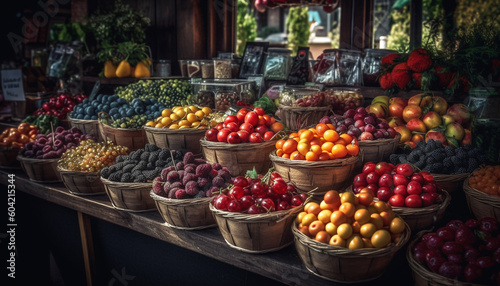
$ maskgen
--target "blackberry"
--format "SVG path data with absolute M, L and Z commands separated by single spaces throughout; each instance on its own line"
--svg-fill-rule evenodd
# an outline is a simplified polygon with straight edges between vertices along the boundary
M 400 155 L 398 159 L 398 161 L 399 162 L 395 163 L 395 165 L 404 163 L 408 163 L 407 156 L 403 154 L 404 155 Z
M 158 160 L 159 160 L 158 158 L 159 152 L 150 152 L 150 154 L 148 160 L 149 162 L 153 162 L 153 163 L 157 161 Z
M 426 166 L 425 164 L 425 160 L 423 156 L 419 161 L 415 162 L 414 163 L 414 164 L 418 169 L 422 169 Z
M 445 146 L 444 149 L 446 157 L 450 157 L 455 155 L 454 148 L 453 148 L 450 146 Z
M 173 152 L 174 154 L 174 159 L 177 161 L 182 161 L 184 157 L 184 152 L 180 151 L 181 150 L 177 150 Z
M 143 171 L 142 172 L 142 173 L 146 179 L 147 181 L 152 180 L 157 176 L 157 175 L 155 170 L 145 170 Z
M 145 151 L 141 154 L 140 159 L 140 161 L 145 161 L 147 162 L 149 158 L 150 154 L 150 152 L 146 151 Z
M 120 180 L 120 182 L 133 182 L 134 180 L 134 179 L 131 173 L 129 172 L 124 172 L 121 177 Z
M 161 151 L 159 153 L 159 159 L 164 160 L 168 160 L 166 159 L 170 158 L 170 152 L 166 149 L 161 149 Z
M 444 152 L 442 151 L 444 150 L 436 149 L 430 153 L 429 156 L 433 158 L 435 162 L 442 162 L 445 158 L 446 157 Z
M 136 176 L 134 176 L 134 182 L 147 182 L 147 180 L 145 176 L 142 173 Z
M 476 160 L 478 159 L 473 158 L 469 158 L 468 160 L 468 164 L 467 171 L 468 173 L 472 173 L 475 169 L 479 168 L 480 165 L 478 161 Z
M 156 167 L 155 166 L 154 162 L 148 162 L 146 166 L 146 169 L 148 170 L 152 170 Z
M 472 149 L 468 151 L 467 152 L 468 157 L 475 157 L 479 156 L 480 153 L 479 149 L 475 148 Z
M 457 151 L 456 156 L 463 160 L 463 159 L 467 159 L 468 158 L 467 153 L 466 151 L 460 148 L 457 148 Z
M 127 164 L 127 165 L 122 168 L 124 169 L 122 169 L 124 173 L 130 173 L 135 166 L 134 164 Z
M 460 174 L 467 173 L 467 169 L 465 167 L 461 167 L 454 173 L 456 174 Z
M 161 149 L 159 147 L 153 144 L 148 143 L 147 145 L 146 143 L 145 150 L 151 152 L 158 150 L 159 149 Z
M 109 175 L 108 180 L 116 182 L 120 182 L 122 173 L 122 171 L 117 171 Z
M 442 173 L 443 171 L 443 164 L 438 162 L 437 163 L 433 163 L 430 167 L 431 169 L 431 173 Z
M 161 167 L 163 168 L 167 166 L 167 161 L 158 159 L 155 163 L 155 167 Z
M 122 170 L 123 168 L 126 164 L 125 162 L 119 162 L 121 163 L 117 163 L 111 166 L 113 166 L 117 169 L 115 170 Z
M 140 158 L 142 154 L 144 151 L 143 149 L 139 149 L 135 151 L 133 151 L 133 152 L 129 154 L 129 157 L 134 160 L 140 160 Z
M 147 164 L 146 162 L 142 161 L 140 161 L 132 170 L 133 173 L 136 169 L 137 170 L 141 171 L 146 170 Z
M 425 146 L 424 151 L 426 153 L 432 153 L 430 152 L 434 151 L 434 144 L 427 143 Z M 422 140 L 421 142 L 423 142 Z
M 425 160 L 427 165 L 432 165 L 430 164 L 436 163 L 436 161 L 433 157 L 429 156 L 428 158 L 427 156 Z
M 407 160 L 412 163 L 414 163 L 418 162 L 421 158 L 422 157 L 423 159 L 423 157 L 416 154 L 416 152 L 412 152 L 407 156 Z
M 418 149 L 416 150 L 423 150 L 421 149 L 425 148 L 426 144 L 424 141 L 419 141 L 421 142 L 418 142 L 416 147 L 414 147 Z
M 454 166 L 460 166 L 462 162 L 462 160 L 457 156 L 451 156 L 450 159 L 452 162 Z
M 117 163 L 125 161 L 127 159 L 128 159 L 129 156 L 125 155 L 119 155 L 115 158 L 115 162 Z
M 105 168 L 101 169 L 100 174 L 100 176 L 106 179 L 109 177 L 110 173 L 109 168 L 107 167 L 103 167 Z
M 389 160 L 392 164 L 396 165 L 399 160 L 400 155 L 396 154 L 391 154 L 389 158 Z
M 444 159 L 442 164 L 444 169 L 449 170 L 449 169 L 453 169 L 454 165 L 450 158 L 446 158 Z

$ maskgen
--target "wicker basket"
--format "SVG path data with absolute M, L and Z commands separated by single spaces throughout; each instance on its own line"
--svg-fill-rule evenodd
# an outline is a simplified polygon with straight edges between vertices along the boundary
M 11 147 L 0 146 L 0 168 L 16 169 L 20 169 L 21 167 L 19 160 L 18 161 L 16 157 L 18 156 L 20 149 L 16 149 Z
M 105 194 L 105 190 L 104 185 L 100 179 L 100 172 L 86 172 L 72 171 L 64 169 L 58 166 L 57 169 L 61 176 L 62 180 L 64 184 L 68 189 L 70 193 L 77 195 L 92 195 Z
M 100 179 L 104 184 L 105 190 L 114 208 L 121 210 L 133 212 L 143 212 L 156 210 L 155 202 L 149 194 L 152 187 L 152 183 L 128 183 L 114 182 L 100 177 Z
M 202 150 L 201 148 L 200 141 L 204 136 L 207 129 L 198 129 L 192 128 L 176 129 L 162 128 L 144 127 L 146 135 L 148 142 L 157 146 L 161 148 L 165 148 L 175 150 L 180 150 L 189 151 L 195 154 L 201 154 Z
M 172 199 L 160 196 L 151 191 L 150 196 L 154 199 L 156 206 L 166 225 L 173 228 L 188 230 L 194 230 L 203 229 L 216 226 L 216 221 L 209 207 L 211 197 L 187 199 Z
M 276 171 L 280 174 L 283 179 L 288 182 L 293 182 L 299 192 L 304 192 L 312 189 L 317 188 L 313 193 L 314 200 L 321 200 L 328 190 L 343 190 L 351 183 L 354 176 L 354 172 L 355 164 L 359 161 L 359 156 L 348 157 L 350 158 L 314 162 L 302 160 L 292 160 L 279 157 L 274 152 L 270 154 L 270 158 Z
M 322 243 L 310 238 L 298 230 L 295 222 L 292 227 L 292 231 L 295 239 L 295 246 L 299 256 L 309 271 L 318 276 L 331 281 L 347 283 L 358 283 L 375 279 L 381 276 L 398 250 L 407 243 L 411 234 L 408 224 L 399 241 L 384 248 L 377 249 L 365 248 L 353 250 Z
M 208 141 L 203 138 L 200 141 L 202 148 L 203 155 L 208 163 L 219 163 L 223 166 L 228 168 L 233 176 L 245 175 L 246 171 L 255 169 L 258 173 L 266 173 L 271 165 L 269 155 L 275 148 L 276 140 L 272 140 L 261 143 L 248 143 L 232 144 Z
M 401 136 L 398 132 L 396 138 L 359 141 L 359 146 L 360 150 L 359 154 L 360 158 L 359 162 L 357 163 L 357 167 L 360 168 L 367 162 L 375 162 L 388 161 L 390 155 L 394 153 L 398 147 Z
M 407 248 L 406 253 L 406 257 L 409 265 L 412 271 L 415 286 L 452 286 L 456 285 L 463 286 L 482 286 L 479 284 L 475 284 L 452 279 L 442 276 L 427 269 L 427 267 L 421 264 L 413 257 L 412 252 L 414 245 L 418 242 L 425 232 L 420 232 L 415 239 L 411 241 Z
M 99 129 L 103 139 L 107 141 L 112 141 L 114 144 L 123 146 L 129 148 L 129 151 L 133 151 L 144 148 L 147 142 L 145 131 L 143 128 L 139 129 L 135 129 L 115 128 L 101 122 L 99 122 Z
M 76 119 L 69 117 L 68 117 L 71 127 L 75 127 L 82 131 L 85 134 L 91 135 L 95 138 L 96 138 L 97 142 L 102 142 L 103 138 L 101 133 L 99 129 L 99 121 L 97 120 L 86 120 Z
M 442 219 L 443 215 L 451 200 L 451 196 L 446 190 L 442 190 L 438 202 L 429 206 L 420 208 L 396 207 L 392 207 L 392 210 L 405 220 L 414 234 L 422 230 L 430 229 L 435 226 L 438 221 Z
M 467 202 L 469 208 L 475 217 L 479 219 L 486 217 L 492 217 L 499 221 L 500 221 L 500 198 L 496 196 L 490 195 L 473 188 L 469 184 L 469 179 L 467 178 L 463 184 L 463 188 Z
M 51 159 L 43 159 L 29 158 L 19 155 L 18 155 L 16 159 L 20 161 L 21 166 L 23 170 L 28 176 L 30 180 L 34 182 L 45 183 L 56 183 L 62 181 L 61 176 L 57 170 L 57 166 L 59 158 Z
M 440 186 L 451 194 L 458 190 L 462 187 L 464 180 L 471 174 L 469 173 L 464 173 L 462 174 L 455 174 L 451 175 L 441 174 L 433 174 L 431 175 L 435 178 L 434 179 Z
M 215 217 L 217 224 L 222 235 L 229 246 L 238 250 L 249 253 L 265 253 L 279 250 L 293 243 L 293 236 L 291 230 L 291 226 L 295 220 L 297 214 L 303 210 L 303 206 L 298 206 L 291 209 L 262 214 L 253 214 L 237 213 L 218 210 L 209 203 L 209 207 Z
M 280 104 L 276 113 L 276 114 L 290 131 L 297 131 L 304 128 L 319 123 L 320 119 L 325 116 L 329 114 L 331 108 L 330 106 L 322 107 L 294 107 L 282 105 Z

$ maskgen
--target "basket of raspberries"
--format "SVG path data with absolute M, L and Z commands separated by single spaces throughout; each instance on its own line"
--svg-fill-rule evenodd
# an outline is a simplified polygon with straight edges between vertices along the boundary
M 232 178 L 229 170 L 218 163 L 211 164 L 200 158 L 196 158 L 192 152 L 187 152 L 184 156 L 183 160 L 174 165 L 163 169 L 160 176 L 153 181 L 153 188 L 149 195 L 154 199 L 156 206 L 166 225 L 173 228 L 191 230 L 207 228 L 216 226 L 215 220 L 209 208 L 210 199 L 213 194 L 217 194 L 221 188 L 225 188 L 231 184 Z

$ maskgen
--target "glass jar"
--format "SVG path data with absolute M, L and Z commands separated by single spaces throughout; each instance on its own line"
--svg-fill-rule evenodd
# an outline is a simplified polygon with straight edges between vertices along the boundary
M 197 105 L 204 107 L 206 106 L 212 108 L 210 109 L 215 109 L 215 96 L 214 92 L 207 90 L 199 90 L 197 94 Z
M 363 82 L 362 65 L 362 55 L 361 51 L 353 50 L 343 50 L 340 55 L 339 68 L 341 81 L 341 85 L 345 86 L 349 86 L 356 87 L 362 86 Z
M 281 105 L 296 107 L 322 106 L 324 103 L 324 99 L 321 99 L 320 89 L 314 87 L 300 86 L 286 86 L 279 94 L 279 101 Z
M 234 88 L 228 87 L 222 87 L 217 90 L 215 97 L 216 110 L 224 112 L 228 110 L 232 104 L 236 104 L 239 99 L 239 97 L 237 93 Z
M 198 60 L 188 60 L 188 61 L 187 67 L 188 77 L 193 78 L 201 78 L 201 74 L 200 61 Z
M 239 74 L 240 70 L 241 60 L 239 60 L 233 59 L 231 63 L 232 77 L 233 78 L 239 78 Z
M 231 59 L 214 59 L 214 78 L 219 79 L 223 79 L 232 78 L 232 74 Z
M 213 79 L 214 77 L 214 62 L 211 60 L 202 60 L 200 61 L 201 67 L 201 77 L 204 79 Z
M 289 72 L 291 60 L 291 50 L 286 49 L 282 48 L 268 48 L 264 69 L 264 78 L 272 80 L 286 80 Z
M 184 77 L 188 77 L 188 72 L 187 67 L 188 63 L 187 60 L 179 60 L 179 63 L 181 72 L 181 76 Z
M 365 49 L 365 54 L 363 62 L 363 82 L 364 86 L 378 86 L 378 82 L 377 80 L 379 75 L 379 71 L 381 66 L 381 62 L 382 58 L 391 53 L 397 53 L 393 50 L 383 49 Z
M 170 60 L 159 60 L 155 63 L 154 74 L 157 77 L 167 77 L 171 75 L 171 64 Z
M 319 83 L 323 84 L 327 86 L 338 86 L 342 83 L 340 75 L 339 64 L 340 56 L 343 50 L 339 49 L 325 49 L 321 55 L 317 59 L 318 61 L 313 70 L 313 80 L 315 83 Z

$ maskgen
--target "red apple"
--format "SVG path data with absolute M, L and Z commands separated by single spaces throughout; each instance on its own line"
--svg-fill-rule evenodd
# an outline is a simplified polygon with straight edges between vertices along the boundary
M 408 177 L 412 175 L 414 171 L 412 165 L 411 165 L 408 163 L 404 163 L 396 165 L 396 173 L 404 176 Z
M 388 108 L 389 112 L 389 116 L 393 117 L 397 117 L 398 118 L 403 119 L 403 114 L 404 106 L 396 103 L 391 103 Z
M 404 126 L 405 124 L 405 123 L 402 119 L 402 118 L 397 117 L 393 116 L 393 117 L 388 118 L 388 125 L 393 128 L 397 126 Z
M 368 110 L 369 113 L 373 113 L 379 118 L 383 118 L 387 117 L 388 113 L 388 107 L 386 104 L 377 102 L 371 105 L 370 106 Z
M 446 125 L 446 129 L 444 133 L 445 136 L 449 138 L 452 138 L 460 142 L 464 137 L 465 133 L 464 129 L 461 124 L 457 123 L 459 122 L 456 122 Z
M 406 106 L 403 111 L 403 118 L 405 122 L 407 122 L 414 118 L 418 119 L 419 118 L 422 116 L 422 110 L 420 106 L 412 104 L 410 104 Z
M 426 126 L 423 121 L 417 118 L 412 118 L 414 119 L 411 119 L 407 122 L 406 127 L 412 132 L 417 131 L 415 132 L 420 132 L 424 133 L 428 131 L 427 130 Z
M 408 100 L 404 98 L 400 97 L 393 97 L 389 99 L 389 105 L 392 104 L 398 104 L 403 106 L 404 108 L 407 104 L 408 106 Z
M 439 96 L 433 96 L 432 99 L 433 103 L 432 108 L 432 110 L 440 115 L 444 115 L 446 112 L 448 108 L 448 104 L 446 100 L 443 97 Z
M 427 132 L 425 136 L 425 140 L 426 142 L 431 139 L 436 141 L 440 141 L 443 145 L 446 145 L 447 141 L 445 136 L 442 132 L 435 130 L 431 130 Z
M 450 114 L 454 119 L 456 123 L 457 122 L 463 125 L 468 124 L 471 118 L 471 116 L 470 112 L 467 107 L 463 104 L 458 103 L 449 107 L 446 114 Z
M 464 136 L 461 142 L 461 146 L 468 145 L 470 145 L 472 143 L 471 138 L 472 140 L 471 135 L 471 131 L 468 129 L 464 129 Z
M 434 128 L 442 124 L 442 120 L 440 115 L 437 113 L 433 111 L 430 111 L 426 113 L 422 119 L 422 120 L 427 128 L 429 130 Z
M 423 108 L 424 107 L 426 107 L 430 105 L 432 101 L 432 95 L 428 94 L 417 94 L 408 99 L 408 105 L 417 105 Z

